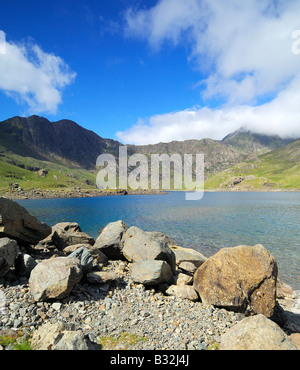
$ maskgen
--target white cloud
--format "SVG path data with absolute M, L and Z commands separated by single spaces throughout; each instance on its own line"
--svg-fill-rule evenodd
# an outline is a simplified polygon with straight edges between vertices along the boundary
M 118 138 L 129 143 L 142 143 L 208 137 L 219 138 L 244 125 L 261 132 L 279 134 L 283 136 L 300 136 L 300 86 L 300 58 L 292 52 L 293 41 L 292 37 L 293 31 L 300 28 L 300 2 L 296 0 L 249 0 L 241 2 L 240 0 L 160 0 L 153 8 L 146 10 L 128 11 L 126 18 L 127 24 L 127 35 L 144 39 L 157 51 L 168 43 L 177 47 L 184 43 L 190 46 L 190 59 L 194 60 L 204 78 L 198 83 L 201 97 L 208 105 L 221 98 L 226 104 L 215 109 L 198 108 L 152 117 L 146 122 L 140 122 L 124 132 L 117 134 Z
M 26 104 L 30 113 L 56 113 L 58 106 L 62 101 L 62 90 L 74 81 L 76 74 L 70 71 L 69 68 L 60 57 L 45 52 L 36 44 L 18 45 L 11 42 L 5 42 L 5 52 L 0 57 L 0 89 L 4 91 L 7 95 L 15 99 L 20 104 Z
M 279 93 L 278 96 L 269 102 L 258 106 L 242 105 L 229 106 L 212 109 L 205 107 L 197 107 L 182 111 L 153 116 L 148 121 L 140 119 L 137 124 L 126 130 L 116 134 L 119 140 L 125 143 L 140 145 L 183 140 L 209 138 L 220 140 L 229 133 L 243 127 L 258 133 L 270 135 L 278 135 L 284 138 L 300 138 L 300 75 L 290 83 L 288 87 Z

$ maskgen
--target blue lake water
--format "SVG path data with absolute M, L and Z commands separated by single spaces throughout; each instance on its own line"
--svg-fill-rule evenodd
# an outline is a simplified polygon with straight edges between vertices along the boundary
M 196 249 L 208 257 L 224 247 L 230 247 L 243 244 L 248 245 L 263 244 L 272 254 L 276 258 L 279 269 L 279 277 L 295 289 L 300 289 L 300 192 L 243 192 L 239 193 L 211 192 L 206 193 L 201 201 L 186 201 L 184 192 L 171 192 L 165 195 L 139 195 L 100 197 L 96 198 L 49 199 L 41 200 L 23 200 L 18 202 L 39 219 L 52 226 L 58 222 L 71 221 L 78 222 L 83 231 L 96 238 L 100 229 L 110 222 L 122 220 L 130 226 L 137 226 L 146 231 L 160 231 L 175 239 L 179 245 Z

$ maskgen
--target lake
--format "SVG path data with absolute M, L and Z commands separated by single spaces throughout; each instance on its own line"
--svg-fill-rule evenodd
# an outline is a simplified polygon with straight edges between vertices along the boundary
M 166 234 L 175 240 L 179 245 L 192 248 L 209 257 L 223 247 L 230 247 L 243 244 L 248 245 L 263 244 L 277 260 L 279 271 L 279 277 L 295 289 L 300 289 L 300 192 L 207 192 L 202 200 L 196 201 L 185 201 L 185 192 L 171 192 L 167 194 L 150 195 L 106 196 L 108 197 L 59 199 L 25 200 L 17 201 L 23 206 L 34 216 L 52 226 L 58 222 L 71 221 L 78 222 L 83 231 L 96 238 L 100 229 L 110 222 L 122 220 L 129 226 L 137 226 L 146 231 L 159 231 Z

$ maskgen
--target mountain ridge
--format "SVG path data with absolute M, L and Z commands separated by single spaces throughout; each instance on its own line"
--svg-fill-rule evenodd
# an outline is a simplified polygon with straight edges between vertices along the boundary
M 95 187 L 96 160 L 100 154 L 108 153 L 118 157 L 119 153 L 119 147 L 125 145 L 113 139 L 104 139 L 92 131 L 84 128 L 72 120 L 62 120 L 55 122 L 51 122 L 45 118 L 37 116 L 23 117 L 15 116 L 0 123 L 0 164 L 2 168 L 0 175 L 10 179 L 15 177 L 19 182 L 23 177 L 29 183 L 22 182 L 23 186 L 30 186 L 33 174 L 25 173 L 19 174 L 17 167 L 27 171 L 32 171 L 48 167 L 53 168 L 53 177 L 58 178 L 60 173 L 64 174 L 62 183 L 58 186 L 73 186 L 90 184 Z M 263 155 L 290 144 L 290 140 L 281 139 L 277 136 L 260 135 L 244 130 L 238 130 L 219 140 L 207 139 L 197 140 L 173 141 L 169 143 L 162 143 L 138 146 L 134 145 L 127 145 L 129 156 L 136 153 L 144 154 L 149 158 L 151 154 L 192 154 L 203 153 L 205 157 L 205 179 L 207 180 L 222 172 L 234 167 L 243 162 L 255 161 Z M 56 186 L 56 182 L 52 181 L 50 186 Z M 68 178 L 77 179 L 72 181 Z M 2 184 L 6 183 L 3 179 Z

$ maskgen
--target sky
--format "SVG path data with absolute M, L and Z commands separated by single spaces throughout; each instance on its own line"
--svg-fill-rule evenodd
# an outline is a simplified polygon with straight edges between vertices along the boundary
M 209 138 L 220 140 L 228 134 L 242 127 L 258 133 L 300 138 L 300 0 L 59 0 L 1 0 L 0 9 L 0 121 L 15 116 L 41 115 L 52 121 L 70 119 L 103 137 L 118 140 L 125 144 L 135 144 L 139 145 L 180 140 Z

